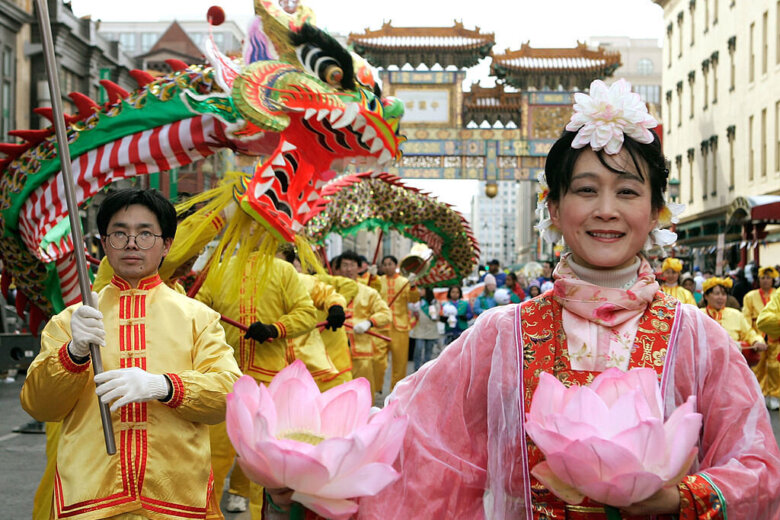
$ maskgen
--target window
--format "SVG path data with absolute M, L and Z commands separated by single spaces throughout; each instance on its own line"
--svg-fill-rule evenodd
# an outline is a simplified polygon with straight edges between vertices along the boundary
M 718 95 L 718 83 L 717 68 L 719 56 L 719 51 L 714 51 L 711 56 L 710 61 L 712 73 L 712 103 L 715 104 L 717 103 Z
M 667 134 L 671 134 L 671 128 L 673 119 L 672 112 L 672 91 L 668 90 L 666 93 L 667 110 L 668 120 L 666 123 Z
M 735 90 L 735 56 L 734 58 L 736 43 L 736 36 L 732 36 L 728 41 L 728 48 L 730 59 L 730 86 L 729 91 L 731 92 Z
M 718 139 L 717 135 L 711 136 L 709 141 L 711 154 L 712 154 L 712 189 L 711 194 L 714 198 L 717 193 L 718 169 L 718 160 L 717 151 Z
M 764 11 L 762 18 L 762 74 L 767 74 L 768 56 L 768 11 Z
M 678 127 L 682 126 L 682 100 L 683 82 L 679 81 L 677 84 L 678 111 Z
M 703 89 L 703 110 L 706 110 L 708 108 L 709 98 L 708 73 L 709 72 L 710 60 L 706 58 L 702 63 Z
M 14 84 L 13 79 L 15 77 L 14 70 L 14 56 L 12 47 L 2 47 L 2 67 L 0 77 L 0 138 L 5 141 L 9 139 L 8 132 L 12 130 L 14 120 L 13 116 L 14 104 L 13 88 Z
M 776 143 L 775 146 L 775 171 L 780 173 L 780 101 L 777 101 L 775 107 L 775 120 L 774 131 Z
M 141 52 L 144 53 L 150 50 L 155 44 L 159 37 L 160 36 L 156 33 L 145 32 L 141 34 Z
M 696 4 L 695 0 L 690 0 L 689 4 L 690 16 L 690 25 L 691 29 L 690 46 L 693 46 L 695 42 L 695 16 L 694 18 L 695 4 Z
M 673 24 L 670 22 L 667 26 L 667 40 L 668 58 L 668 62 L 667 67 L 670 68 L 672 61 L 672 54 L 673 32 Z M 780 17 L 780 0 L 778 0 L 778 17 Z M 780 48 L 780 39 L 778 39 L 778 45 Z
M 127 52 L 134 52 L 136 49 L 136 33 L 119 33 L 119 43 L 123 50 Z
M 689 148 L 687 152 L 687 156 L 689 168 L 689 204 L 693 204 L 694 198 L 694 166 L 695 148 Z
M 709 0 L 704 0 L 704 31 L 705 35 L 708 32 L 709 28 L 709 14 L 710 16 L 709 8 Z
M 754 159 L 753 136 L 753 128 L 754 116 L 750 115 L 748 123 L 748 180 L 753 182 L 754 178 Z
M 749 63 L 749 82 L 753 82 L 755 79 L 755 56 L 754 43 L 755 23 L 751 23 L 749 33 L 749 56 L 750 54 Z
M 682 10 L 678 15 L 677 20 L 678 28 L 679 50 L 678 57 L 682 57 L 683 51 L 683 21 L 684 15 Z
M 761 142 L 760 156 L 761 166 L 761 176 L 764 177 L 767 175 L 767 109 L 763 108 L 761 114 L 761 136 L 760 134 Z
M 644 102 L 654 104 L 659 104 L 661 101 L 660 93 L 661 95 L 661 89 L 660 85 L 634 85 L 633 90 L 638 93 Z
M 716 25 L 718 22 L 718 5 L 720 0 L 712 0 L 713 4 L 712 5 L 712 25 Z
M 694 87 L 695 83 L 695 71 L 690 71 L 688 75 L 688 79 L 690 95 L 690 113 L 689 117 L 692 118 L 694 117 L 695 95 L 695 91 Z
M 675 164 L 677 172 L 677 179 L 680 183 L 681 182 L 682 178 L 682 155 L 677 155 L 675 159 Z
M 727 128 L 727 138 L 729 145 L 729 191 L 733 191 L 735 186 L 735 160 L 734 151 L 735 131 L 735 127 L 736 126 L 732 125 Z
M 709 149 L 709 140 L 705 140 L 700 143 L 700 147 L 702 160 L 702 198 L 707 199 L 708 195 L 707 190 L 709 183 L 708 161 Z
M 776 64 L 780 64 L 780 0 L 778 0 L 776 7 L 776 31 L 777 35 L 776 38 Z
M 654 69 L 653 61 L 648 58 L 640 58 L 637 63 L 637 70 L 638 74 L 643 75 L 649 75 L 653 73 Z

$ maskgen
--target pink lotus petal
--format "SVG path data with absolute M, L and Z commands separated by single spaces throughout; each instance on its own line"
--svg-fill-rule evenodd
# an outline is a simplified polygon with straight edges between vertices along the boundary
M 326 466 L 313 457 L 295 450 L 285 448 L 278 442 L 269 441 L 258 443 L 257 451 L 263 454 L 280 481 L 287 487 L 304 492 L 315 492 L 330 480 L 331 476 Z
M 268 386 L 268 388 L 273 398 L 276 400 L 276 395 L 280 388 L 292 381 L 302 384 L 307 391 L 309 398 L 314 399 L 321 394 L 313 378 L 306 367 L 305 363 L 300 360 L 295 360 L 294 362 L 283 369 L 276 375 Z
M 542 462 L 531 468 L 531 474 L 550 491 L 563 501 L 569 504 L 580 504 L 585 496 L 575 488 L 562 481 L 556 475 L 550 468 L 547 462 Z
M 399 478 L 400 474 L 390 465 L 379 463 L 370 463 L 362 466 L 352 473 L 341 475 L 318 490 L 317 495 L 328 498 L 349 498 L 355 496 L 373 496 L 385 487 Z
M 570 482 L 580 488 L 580 483 L 590 480 L 594 480 L 593 475 L 597 475 L 595 480 L 610 481 L 615 475 L 640 472 L 644 470 L 637 457 L 630 451 L 605 439 L 593 438 L 580 441 L 574 441 L 567 446 L 565 451 L 547 454 L 547 460 L 551 468 L 556 471 L 558 467 L 567 468 L 566 473 L 574 479 Z M 567 480 L 563 475 L 559 475 L 565 481 Z
M 322 497 L 295 491 L 292 496 L 292 500 L 299 503 L 323 517 L 332 520 L 349 520 L 358 510 L 358 504 L 352 500 L 334 499 L 327 499 Z
M 560 434 L 553 430 L 546 429 L 537 422 L 530 421 L 525 424 L 526 432 L 543 453 L 550 453 L 556 451 L 563 451 L 572 440 L 567 437 Z
M 345 436 L 359 426 L 366 423 L 372 402 L 370 385 L 366 379 L 360 378 L 335 387 L 323 393 L 320 399 L 320 406 L 322 418 L 321 431 L 326 437 Z
M 566 387 L 554 376 L 545 372 L 541 372 L 531 405 L 529 414 L 529 419 L 538 421 L 550 411 L 560 409 L 564 403 L 564 396 L 566 392 Z
M 274 388 L 269 387 L 269 391 L 273 397 L 277 414 L 277 433 L 289 431 L 299 431 L 320 432 L 321 418 L 318 403 L 319 391 L 315 385 L 312 389 L 305 379 L 287 379 Z M 295 403 L 295 406 L 284 406 L 284 403 Z
M 658 397 L 660 402 L 660 395 L 657 374 L 652 368 L 636 368 L 626 372 L 614 367 L 603 372 L 597 376 L 589 386 L 595 392 L 610 406 L 622 395 L 638 388 L 644 392 L 648 399 Z
M 277 477 L 273 468 L 266 457 L 261 453 L 256 451 L 242 442 L 233 445 L 242 455 L 237 458 L 239 464 L 249 479 L 265 487 L 279 488 L 284 486 L 284 482 Z
M 597 427 L 609 418 L 609 411 L 605 403 L 588 387 L 581 387 L 566 404 L 560 412 L 563 415 L 567 416 L 570 420 L 575 421 L 593 424 Z
M 661 420 L 653 418 L 648 418 L 633 427 L 623 431 L 611 438 L 612 442 L 629 450 L 636 455 L 642 465 L 646 468 L 662 468 L 665 462 L 661 454 L 665 453 L 666 447 L 666 438 L 664 429 Z
M 547 420 L 547 428 L 551 431 L 556 432 L 570 441 L 594 437 L 604 437 L 598 425 L 594 425 L 589 422 L 584 422 L 560 413 L 556 413 L 548 415 Z
M 585 495 L 605 504 L 617 507 L 624 507 L 645 499 L 651 496 L 663 487 L 663 482 L 658 476 L 648 472 L 638 472 L 618 475 L 610 482 L 590 481 L 583 484 L 581 490 Z

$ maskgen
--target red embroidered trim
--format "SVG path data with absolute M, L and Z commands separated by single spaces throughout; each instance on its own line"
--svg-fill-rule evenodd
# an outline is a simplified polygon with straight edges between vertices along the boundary
M 273 324 L 279 331 L 279 338 L 283 338 L 287 336 L 287 330 L 283 323 L 280 321 Z
M 172 408 L 176 408 L 181 405 L 184 399 L 185 393 L 185 389 L 182 381 L 180 377 L 176 374 L 170 373 L 165 374 L 171 382 L 173 389 L 173 391 L 171 399 L 163 404 Z
M 679 520 L 699 520 L 703 519 L 716 520 L 724 518 L 723 512 L 724 508 L 721 502 L 719 494 L 705 478 L 700 475 L 687 475 L 678 485 L 678 490 L 680 494 L 680 501 Z
M 92 361 L 88 358 L 86 362 L 81 364 L 75 362 L 71 357 L 67 349 L 68 344 L 66 342 L 60 349 L 58 353 L 60 361 L 62 365 L 68 372 L 75 373 L 79 373 L 83 372 L 89 368 Z

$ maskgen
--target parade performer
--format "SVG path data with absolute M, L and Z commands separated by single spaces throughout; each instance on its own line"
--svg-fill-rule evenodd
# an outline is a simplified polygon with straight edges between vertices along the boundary
M 495 294 L 497 287 L 497 283 L 495 277 L 489 273 L 485 275 L 483 282 L 484 286 L 483 292 L 475 299 L 473 310 L 475 315 L 479 315 L 485 311 L 496 306 Z
M 224 420 L 225 397 L 240 374 L 216 313 L 166 287 L 156 271 L 169 249 L 176 231 L 175 208 L 156 191 L 122 190 L 110 194 L 103 202 L 96 217 L 103 245 L 115 275 L 99 295 L 93 295 L 99 309 L 74 304 L 52 318 L 43 331 L 41 352 L 31 365 L 21 396 L 22 406 L 32 416 L 45 421 L 62 421 L 52 505 L 52 518 L 223 518 L 211 490 L 212 486 L 207 425 Z M 100 445 L 100 418 L 93 394 L 94 384 L 102 402 L 110 403 L 120 453 L 113 457 L 95 454 L 94 446 Z M 102 345 L 104 372 L 93 378 L 89 355 L 89 343 Z M 170 487 L 172 481 L 187 482 L 187 486 Z M 180 442 L 184 431 L 188 442 Z
M 751 348 L 758 352 L 765 352 L 767 348 L 762 335 L 752 327 L 744 315 L 739 310 L 726 306 L 729 293 L 733 283 L 730 278 L 711 277 L 703 282 L 703 295 L 707 306 L 701 310 L 719 323 L 728 333 L 730 337 L 744 348 Z
M 767 350 L 761 354 L 758 363 L 753 369 L 760 384 L 768 407 L 772 411 L 780 408 L 780 362 L 777 358 L 780 354 L 780 337 L 776 336 L 766 335 Z M 759 288 L 749 292 L 744 296 L 742 312 L 755 331 L 763 335 L 757 326 L 757 319 L 761 312 L 769 302 L 776 291 L 773 286 L 775 278 L 780 275 L 774 267 L 766 266 L 758 269 Z
M 451 343 L 459 337 L 468 327 L 468 323 L 473 317 L 472 307 L 468 301 L 463 299 L 461 287 L 456 286 L 448 288 L 447 298 L 447 302 L 456 309 L 454 324 L 445 320 L 445 345 Z
M 777 344 L 780 337 L 780 291 L 775 290 L 766 305 L 759 314 L 756 320 L 756 327 L 759 332 L 766 334 L 769 340 L 769 347 L 764 356 L 766 363 L 766 376 L 759 381 L 766 381 L 765 392 L 767 406 L 774 410 L 780 407 L 780 386 L 778 382 L 780 370 L 780 360 L 775 356 L 770 359 L 771 351 L 777 351 Z M 761 279 L 770 274 L 774 276 L 777 272 L 764 271 Z
M 663 292 L 676 298 L 681 302 L 696 305 L 696 301 L 693 295 L 686 289 L 677 284 L 683 267 L 682 262 L 676 258 L 669 257 L 664 260 L 662 265 L 663 283 L 661 288 Z
M 381 282 L 377 273 L 377 269 L 375 265 L 369 265 L 368 259 L 365 256 L 359 255 L 360 263 L 358 267 L 358 272 L 356 280 L 359 283 L 365 284 L 379 292 L 381 291 Z
M 409 351 L 409 332 L 411 328 L 411 322 L 408 307 L 408 303 L 414 303 L 420 300 L 420 294 L 415 285 L 416 275 L 412 273 L 408 278 L 403 276 L 397 272 L 398 266 L 398 259 L 390 254 L 382 258 L 382 268 L 383 274 L 379 278 L 381 282 L 381 294 L 391 311 L 391 321 L 386 331 L 391 340 L 388 351 L 379 353 L 374 362 L 374 382 L 380 392 L 388 362 L 388 357 L 392 356 L 391 375 L 391 389 L 402 379 L 406 376 Z
M 639 97 L 623 79 L 608 87 L 601 81 L 592 82 L 589 95 L 577 92 L 574 117 L 547 156 L 544 177 L 550 186 L 540 193 L 541 233 L 556 242 L 562 235 L 569 250 L 554 271 L 554 289 L 520 305 L 501 306 L 485 313 L 434 361 L 400 383 L 388 398 L 410 421 L 396 467 L 403 476 L 375 497 L 361 499 L 358 519 L 456 518 L 461 519 L 606 518 L 603 506 L 588 499 L 577 505 L 566 504 L 529 473 L 543 458 L 525 432 L 525 416 L 542 371 L 569 385 L 585 385 L 610 366 L 621 370 L 646 366 L 658 372 L 666 417 L 692 395 L 702 419 L 698 450 L 686 476 L 643 501 L 622 508 L 623 517 L 649 518 L 655 515 L 676 515 L 681 519 L 780 519 L 780 455 L 756 379 L 726 331 L 702 312 L 661 292 L 642 250 L 648 238 L 656 244 L 669 245 L 672 233 L 656 226 L 670 224 L 672 212 L 663 199 L 668 175 L 658 136 L 648 129 L 656 124 Z M 780 334 L 778 314 L 773 321 Z
M 352 357 L 352 378 L 365 377 L 371 386 L 372 396 L 376 392 L 381 392 L 382 381 L 375 381 L 375 374 L 377 370 L 373 367 L 382 351 L 386 356 L 387 342 L 381 339 L 365 334 L 371 328 L 380 329 L 390 324 L 391 316 L 390 309 L 377 291 L 367 285 L 358 283 L 357 292 L 354 297 L 348 300 L 347 311 L 352 313 L 352 318 L 347 322 L 352 325 L 352 330 L 347 333 Z M 336 277 L 343 277 L 353 280 L 357 277 L 358 255 L 352 251 L 345 251 L 330 261 Z M 386 362 L 382 369 L 386 368 Z
M 315 380 L 320 390 L 324 391 L 352 379 L 351 372 L 352 366 L 350 352 L 346 334 L 343 329 L 345 314 L 346 300 L 335 287 L 313 275 L 301 273 L 300 262 L 292 244 L 283 244 L 278 251 L 277 256 L 294 266 L 299 275 L 300 280 L 311 298 L 317 312 L 316 323 L 327 322 L 325 328 L 321 331 L 316 328 L 291 340 L 295 351 L 300 350 L 311 344 L 316 345 L 321 343 L 331 361 L 336 368 L 336 374 L 328 374 Z M 357 281 L 345 280 L 343 285 L 356 285 Z M 328 277 L 329 282 L 335 283 L 335 277 Z M 352 286 L 351 290 L 353 294 L 357 292 L 357 288 Z

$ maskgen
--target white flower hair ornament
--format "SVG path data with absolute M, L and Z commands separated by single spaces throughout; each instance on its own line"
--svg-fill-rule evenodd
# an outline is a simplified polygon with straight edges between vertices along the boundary
M 576 131 L 577 135 L 572 143 L 572 148 L 581 148 L 589 144 L 594 151 L 602 150 L 611 155 L 619 153 L 626 135 L 643 144 L 653 143 L 654 137 L 649 129 L 656 127 L 658 122 L 648 111 L 639 94 L 632 92 L 630 83 L 624 79 L 619 79 L 608 87 L 602 80 L 594 80 L 589 88 L 590 95 L 583 93 L 575 93 L 574 113 L 566 127 L 567 131 Z
M 655 138 L 650 130 L 658 125 L 657 120 L 649 113 L 639 94 L 632 92 L 630 83 L 624 79 L 619 79 L 608 87 L 602 80 L 594 80 L 589 87 L 590 95 L 583 93 L 575 93 L 574 112 L 565 130 L 577 132 L 571 146 L 576 149 L 589 145 L 595 151 L 602 151 L 613 156 L 621 151 L 625 134 L 640 143 L 651 144 Z M 535 227 L 547 242 L 554 244 L 562 241 L 562 232 L 553 225 L 549 215 L 548 202 L 549 188 L 543 171 L 537 175 L 538 187 L 538 201 L 535 213 L 538 223 Z M 673 244 L 677 238 L 676 233 L 664 228 L 678 222 L 678 217 L 686 207 L 682 204 L 666 203 L 659 215 L 658 225 L 649 235 L 644 249 L 651 249 L 655 246 L 665 246 Z

